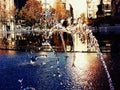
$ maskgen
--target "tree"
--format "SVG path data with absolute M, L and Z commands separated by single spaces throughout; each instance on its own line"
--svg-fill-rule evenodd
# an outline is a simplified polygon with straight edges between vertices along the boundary
M 63 1 L 57 1 L 55 4 L 55 17 L 58 21 L 62 19 L 65 19 L 68 15 L 65 7 L 63 3 L 61 2 Z
M 2 3 L 0 0 L 0 18 L 2 23 L 3 23 L 4 25 L 7 20 L 8 12 L 7 14 L 6 6 L 4 2 Z
M 9 13 L 11 17 L 12 15 L 12 18 L 10 17 L 11 19 L 14 18 L 15 19 L 15 23 L 17 23 L 20 18 L 19 11 L 20 10 L 16 7 L 13 7 L 13 8 L 9 10 Z
M 86 21 L 85 13 L 82 13 L 81 12 L 80 17 L 82 21 L 82 23 L 85 23 Z
M 26 21 L 27 24 L 32 26 L 33 25 L 37 22 L 38 22 L 41 16 L 42 10 L 42 3 L 37 0 L 28 0 L 25 5 L 20 12 L 21 19 L 27 20 Z

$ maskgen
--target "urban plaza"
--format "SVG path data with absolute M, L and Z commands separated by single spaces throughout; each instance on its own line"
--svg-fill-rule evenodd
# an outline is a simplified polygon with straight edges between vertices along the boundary
M 120 90 L 120 0 L 0 0 L 0 90 Z

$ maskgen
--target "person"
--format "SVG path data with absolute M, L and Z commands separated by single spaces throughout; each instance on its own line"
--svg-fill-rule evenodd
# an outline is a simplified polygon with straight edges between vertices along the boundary
M 68 25 L 68 21 L 65 19 L 62 24 L 62 26 L 66 28 Z
M 33 57 L 33 55 L 30 59 L 30 63 L 32 63 L 32 64 L 36 62 L 36 60 L 37 56 Z
M 31 57 L 30 60 L 32 60 L 34 63 L 36 60 L 36 58 L 35 57 Z

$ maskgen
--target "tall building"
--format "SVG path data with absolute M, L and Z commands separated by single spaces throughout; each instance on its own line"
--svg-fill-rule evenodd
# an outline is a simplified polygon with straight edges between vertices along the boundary
M 14 0 L 0 0 L 0 13 L 1 11 L 0 16 L 0 24 L 1 22 L 0 26 L 0 30 L 2 26 L 2 24 L 9 24 L 9 23 L 11 19 L 12 17 L 13 19 L 14 11 L 13 13 L 14 7 Z
M 86 4 L 87 2 L 87 17 L 90 18 L 96 18 L 97 16 L 96 15 L 97 9 L 98 11 L 97 5 L 101 2 L 99 2 L 96 0 L 87 0 Z
M 96 7 L 100 5 L 100 3 L 104 4 L 102 6 L 103 13 L 104 11 L 104 16 L 108 16 L 111 15 L 111 0 L 98 0 L 100 1 L 96 0 L 87 0 L 90 2 L 87 2 L 87 14 L 88 18 L 97 18 L 96 12 L 98 11 L 98 7 Z M 101 1 L 102 1 L 102 2 L 101 3 Z
M 103 0 L 104 8 L 103 6 L 104 12 L 104 16 L 111 16 L 112 14 L 112 9 L 111 0 Z
M 61 0 L 55 0 L 54 6 L 52 7 L 56 8 L 58 6 L 66 9 L 66 1 L 64 0 L 64 2 Z
M 14 28 L 13 23 L 13 19 L 14 11 L 13 13 L 14 7 L 14 0 L 0 0 L 0 30 L 4 31 L 13 30 Z M 7 37 L 7 34 L 5 33 L 0 33 L 0 36 L 5 37 Z
M 103 0 L 100 0 L 100 4 L 96 6 L 98 7 L 98 9 L 96 13 L 98 19 L 99 18 L 103 18 L 104 16 L 104 7 Z
M 120 0 L 112 0 L 111 5 L 112 3 L 112 16 L 120 16 Z
M 0 0 L 0 11 L 1 11 L 0 15 L 2 19 L 5 15 L 3 14 L 7 14 L 7 18 L 10 18 L 11 16 L 11 11 L 13 10 L 14 6 L 14 0 Z

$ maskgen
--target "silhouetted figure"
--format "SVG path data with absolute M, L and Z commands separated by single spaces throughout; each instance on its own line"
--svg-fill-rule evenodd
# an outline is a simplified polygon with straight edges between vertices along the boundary
M 69 4 L 70 8 L 70 16 L 72 17 L 71 20 L 71 24 L 73 24 L 74 19 L 73 8 L 71 4 Z
M 66 20 L 64 20 L 62 26 L 66 28 L 68 25 L 68 21 Z
M 31 59 L 34 63 L 36 61 L 35 57 L 31 57 L 30 61 Z
M 98 11 L 96 12 L 97 18 L 100 18 L 104 16 L 103 5 L 103 0 L 101 0 L 99 5 L 96 7 L 98 7 Z
M 30 63 L 34 64 L 36 61 L 37 56 L 33 57 L 33 55 L 30 59 Z

